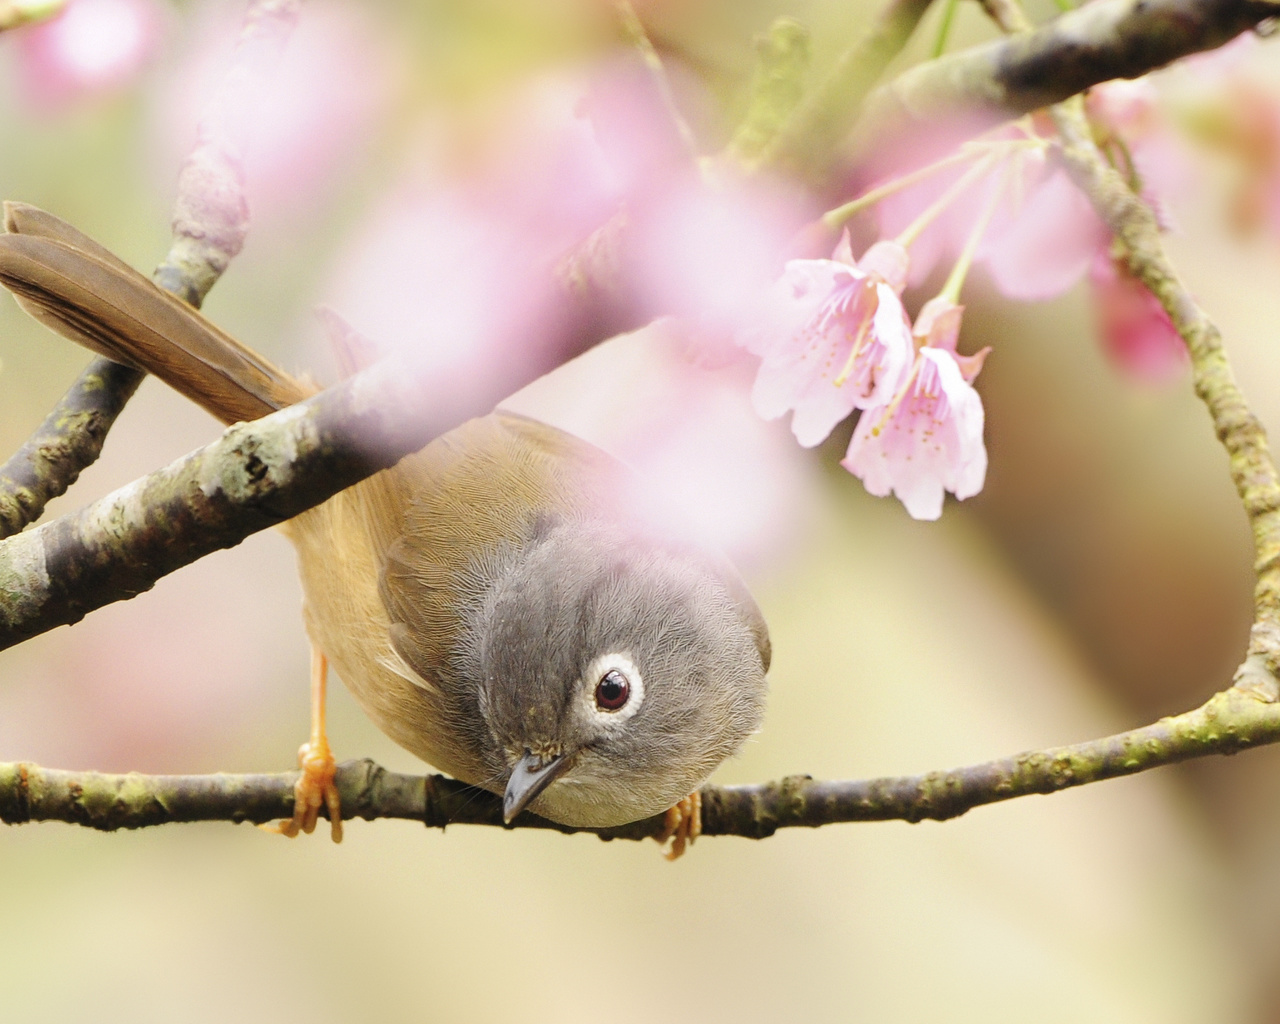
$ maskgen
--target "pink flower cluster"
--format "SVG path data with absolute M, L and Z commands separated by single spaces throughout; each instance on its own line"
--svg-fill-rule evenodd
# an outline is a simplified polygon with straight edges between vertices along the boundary
M 907 252 L 897 243 L 881 240 L 855 262 L 846 234 L 830 259 L 790 261 L 768 297 L 760 323 L 741 335 L 745 348 L 762 358 L 752 394 L 755 410 L 765 418 L 777 418 L 792 410 L 792 431 L 803 446 L 817 445 L 856 408 L 863 411 L 842 464 L 862 480 L 870 493 L 881 496 L 894 492 L 914 518 L 938 519 L 946 490 L 963 499 L 981 491 L 986 468 L 982 402 L 972 385 L 986 355 L 960 357 L 956 350 L 962 308 L 947 299 L 935 299 L 919 313 L 914 332 L 900 300 L 907 273 Z
M 790 412 L 792 432 L 802 446 L 815 446 L 856 409 L 861 412 L 842 464 L 875 496 L 896 495 L 915 519 L 938 519 L 948 491 L 961 500 L 981 491 L 987 470 L 983 403 L 973 385 L 989 350 L 965 357 L 956 350 L 961 321 L 960 290 L 970 265 L 981 261 L 999 290 L 1014 298 L 1037 301 L 1062 293 L 1086 276 L 1094 292 L 1098 329 L 1106 352 L 1121 369 L 1146 383 L 1161 383 L 1182 374 L 1189 360 L 1183 343 L 1156 297 L 1115 256 L 1112 236 L 1089 202 L 1049 153 L 1052 142 L 1031 122 L 1005 129 L 898 180 L 890 180 L 825 217 L 833 224 L 875 203 L 882 237 L 855 262 L 846 232 L 830 259 L 792 259 L 748 328 L 738 332 L 737 342 L 761 359 L 751 396 L 757 413 L 772 420 Z M 1179 188 L 1180 166 L 1148 83 L 1110 83 L 1092 91 L 1088 105 L 1097 140 L 1107 157 L 1168 224 L 1163 197 Z M 925 304 L 912 325 L 899 298 L 909 280 L 921 281 L 939 260 L 950 258 L 956 265 L 940 294 Z
M 879 242 L 855 263 L 846 234 L 830 259 L 790 260 L 783 276 L 767 297 L 762 323 L 744 334 L 744 347 L 762 359 L 752 396 L 757 413 L 770 420 L 794 409 L 792 428 L 798 442 L 809 448 L 819 443 L 854 410 L 886 405 L 905 381 L 912 358 L 911 329 L 899 297 L 905 283 L 906 251 L 892 242 Z
M 990 349 L 969 357 L 958 355 L 956 348 L 963 309 L 943 296 L 927 302 L 918 315 L 913 333 L 918 348 L 907 378 L 886 406 L 869 408 L 858 422 L 842 465 L 861 480 L 869 493 L 882 497 L 894 492 L 913 518 L 932 521 L 940 517 L 946 490 L 963 500 L 980 492 L 986 479 L 987 456 L 983 440 L 984 408 L 973 383 Z

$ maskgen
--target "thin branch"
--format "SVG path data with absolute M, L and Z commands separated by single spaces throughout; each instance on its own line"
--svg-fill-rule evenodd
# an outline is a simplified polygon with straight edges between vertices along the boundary
M 660 98 L 667 116 L 677 133 L 689 158 L 696 159 L 698 155 L 697 141 L 691 127 L 681 111 L 672 90 L 671 83 L 661 58 L 649 37 L 644 26 L 629 0 L 615 0 L 615 7 L 623 32 L 641 60 Z
M 1052 113 L 1061 139 L 1066 168 L 1122 244 L 1130 270 L 1156 295 L 1190 350 L 1194 389 L 1209 411 L 1218 438 L 1227 450 L 1232 478 L 1252 529 L 1255 546 L 1255 622 L 1249 652 L 1266 656 L 1272 672 L 1280 668 L 1280 480 L 1262 424 L 1249 405 L 1234 376 L 1218 330 L 1181 281 L 1165 251 L 1154 214 L 1101 155 L 1093 141 L 1079 100 L 1059 105 Z
M 1264 688 L 1237 686 L 1216 695 L 1202 708 L 1140 729 L 1079 744 L 1042 750 L 944 772 L 856 781 L 820 781 L 799 775 L 764 784 L 702 788 L 702 834 L 765 838 L 782 828 L 880 820 L 947 820 L 978 806 L 1035 794 L 1045 794 L 1203 756 L 1232 753 L 1280 740 L 1280 711 L 1272 679 Z M 0 820 L 5 822 L 62 821 L 106 831 L 194 821 L 267 822 L 291 815 L 298 772 L 245 775 L 154 776 L 49 770 L 28 763 L 0 764 Z M 416 776 L 393 773 L 366 759 L 342 763 L 336 777 L 345 818 L 405 818 L 439 828 L 455 824 L 502 826 L 501 798 L 443 776 Z M 577 829 L 525 813 L 513 825 L 568 832 L 592 832 L 606 839 L 661 838 L 665 823 L 662 815 L 612 829 Z
M 1058 17 L 1034 31 L 994 41 L 913 67 L 871 95 L 854 132 L 854 149 L 863 159 L 897 140 L 920 139 L 939 128 L 952 128 L 947 144 L 953 144 L 956 119 L 974 132 L 1069 98 L 1098 83 L 1116 78 L 1135 78 L 1185 56 L 1215 48 L 1267 20 L 1280 17 L 1280 0 L 1096 0 Z
M 173 223 L 174 238 L 168 254 L 153 275 L 159 285 L 197 308 L 242 245 L 249 220 L 243 188 L 243 165 L 252 99 L 275 69 L 298 18 L 299 0 L 252 0 L 224 79 L 198 123 L 197 143 L 180 173 Z M 64 493 L 99 455 L 110 428 L 145 376 L 144 372 L 99 358 L 90 363 L 29 440 L 0 469 L 0 537 L 8 537 L 40 518 L 48 501 Z M 0 3 L 0 28 L 6 10 Z
M 10 0 L 6 2 L 0 1 L 0 32 L 4 32 L 51 19 L 61 13 L 66 6 L 67 0 Z
M 97 460 L 109 429 L 145 376 L 142 371 L 98 357 L 83 372 L 36 431 L 0 469 L 0 539 L 21 531 L 26 525 L 39 519 L 47 503 L 67 490 L 85 468 Z

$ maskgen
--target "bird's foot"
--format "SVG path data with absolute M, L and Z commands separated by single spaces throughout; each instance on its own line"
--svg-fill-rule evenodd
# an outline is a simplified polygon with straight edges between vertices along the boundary
M 682 856 L 687 846 L 692 846 L 701 833 L 702 827 L 700 791 L 695 791 L 666 811 L 663 830 L 656 838 L 659 843 L 665 845 L 670 839 L 670 845 L 664 852 L 664 856 L 672 862 Z
M 343 834 L 339 793 L 335 783 L 336 763 L 327 742 L 322 740 L 319 744 L 305 743 L 300 747 L 298 758 L 302 774 L 295 786 L 295 804 L 293 817 L 276 823 L 260 825 L 265 830 L 292 838 L 300 832 L 310 834 L 316 827 L 321 806 L 327 806 L 333 842 L 341 842 Z

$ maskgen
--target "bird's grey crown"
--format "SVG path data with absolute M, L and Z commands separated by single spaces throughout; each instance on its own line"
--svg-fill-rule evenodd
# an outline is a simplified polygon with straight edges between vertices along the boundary
M 488 581 L 477 601 L 466 638 L 459 646 L 457 672 L 478 681 L 479 710 L 487 726 L 486 757 L 498 772 L 527 750 L 561 751 L 576 758 L 576 765 L 539 797 L 534 809 L 550 800 L 573 800 L 606 807 L 621 800 L 628 806 L 611 812 L 619 822 L 663 810 L 695 788 L 760 725 L 765 695 L 763 656 L 753 626 L 714 563 L 676 545 L 656 543 L 653 537 L 601 522 L 542 517 L 535 535 L 522 545 L 489 553 L 471 576 Z M 643 675 L 645 700 L 622 728 L 603 730 L 588 701 L 597 681 L 582 678 L 587 668 L 609 653 L 625 654 Z

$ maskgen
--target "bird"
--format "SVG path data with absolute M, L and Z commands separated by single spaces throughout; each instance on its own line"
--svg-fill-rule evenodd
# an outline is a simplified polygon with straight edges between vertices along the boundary
M 314 830 L 322 805 L 340 842 L 341 811 L 324 714 L 327 671 L 331 664 L 366 714 L 394 742 L 444 773 L 500 796 L 507 825 L 525 810 L 575 828 L 616 826 L 666 813 L 675 856 L 699 829 L 697 791 L 716 768 L 761 727 L 772 650 L 764 617 L 745 583 L 725 556 L 662 527 L 647 513 L 656 492 L 621 461 L 568 432 L 500 408 L 440 435 L 423 449 L 280 525 L 296 549 L 312 656 L 311 738 L 301 747 L 293 818 L 274 827 L 288 836 Z M 272 364 L 66 222 L 33 206 L 9 201 L 0 242 L 0 279 L 27 312 L 55 331 L 109 358 L 150 372 L 227 424 L 258 418 L 315 394 L 319 387 Z M 366 342 L 332 313 L 326 318 L 346 374 L 368 361 Z

